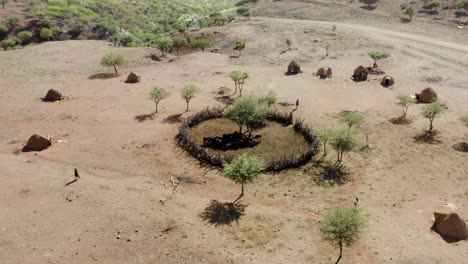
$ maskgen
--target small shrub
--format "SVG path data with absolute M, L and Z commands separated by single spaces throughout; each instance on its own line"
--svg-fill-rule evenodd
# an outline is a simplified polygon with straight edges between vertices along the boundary
M 7 17 L 7 24 L 10 29 L 14 29 L 19 23 L 20 19 L 20 17 L 16 15 L 12 15 L 12 16 Z
M 250 9 L 248 7 L 244 6 L 240 6 L 236 11 L 237 14 L 244 17 L 246 19 L 248 19 L 250 16 Z
M 397 96 L 397 100 L 398 100 L 396 104 L 402 107 L 403 112 L 401 118 L 406 119 L 407 113 L 409 106 L 416 103 L 416 100 L 410 96 L 406 95 L 399 95 L 401 96 Z
M 32 32 L 28 31 L 22 31 L 17 34 L 18 39 L 20 40 L 22 44 L 28 44 L 32 40 L 33 36 Z
M 40 32 L 40 35 L 41 39 L 49 41 L 53 36 L 53 31 L 49 28 L 42 28 Z
M 9 39 L 1 41 L 1 45 L 4 49 L 8 49 L 13 47 L 17 44 L 15 40 L 13 39 Z
M 403 14 L 407 15 L 409 17 L 409 21 L 412 21 L 414 14 L 414 8 L 410 6 L 408 7 L 404 10 Z
M 206 39 L 195 39 L 197 40 L 193 40 L 191 46 L 196 49 L 201 49 L 203 51 L 207 48 L 211 47 L 211 45 L 212 45 L 210 41 Z
M 0 24 L 0 35 L 2 35 L 8 32 L 9 31 L 8 27 L 2 24 Z
M 161 52 L 164 57 L 166 52 L 167 53 L 171 52 L 174 45 L 173 39 L 167 36 L 162 36 L 164 37 L 157 38 L 155 43 L 157 48 L 161 51 Z
M 461 122 L 467 126 L 468 126 L 468 113 L 466 114 L 462 117 L 460 119 Z
M 238 57 L 241 57 L 242 53 L 242 52 L 246 47 L 246 43 L 243 41 L 237 41 L 234 46 L 233 49 L 239 51 L 239 53 Z

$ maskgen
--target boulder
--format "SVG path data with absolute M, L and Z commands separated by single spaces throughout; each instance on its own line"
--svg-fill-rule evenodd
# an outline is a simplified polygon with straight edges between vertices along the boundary
M 46 95 L 42 100 L 46 102 L 52 102 L 59 101 L 63 99 L 63 97 L 61 93 L 53 89 L 50 89 L 47 93 Z
M 438 100 L 438 96 L 434 89 L 430 88 L 427 88 L 416 94 L 416 99 L 418 103 L 432 103 L 437 101 Z
M 465 220 L 461 216 L 456 213 L 448 213 L 434 212 L 434 222 L 436 230 L 442 235 L 451 238 L 460 239 L 464 239 L 468 236 L 467 226 Z
M 25 146 L 23 149 L 23 151 L 41 151 L 48 148 L 51 144 L 51 141 L 39 135 L 35 134 L 30 137 Z
M 133 72 L 131 72 L 128 76 L 126 82 L 127 83 L 137 83 L 141 82 L 141 76 Z

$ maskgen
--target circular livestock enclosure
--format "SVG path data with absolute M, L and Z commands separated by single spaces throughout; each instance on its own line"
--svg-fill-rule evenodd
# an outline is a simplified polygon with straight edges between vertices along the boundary
M 224 149 L 216 148 L 208 145 L 210 139 L 220 140 L 233 137 L 238 134 L 239 126 L 234 122 L 227 118 L 223 117 L 223 113 L 222 109 L 216 108 L 209 108 L 197 113 L 190 117 L 182 124 L 176 137 L 177 142 L 180 146 L 194 157 L 200 161 L 214 167 L 222 168 L 225 163 L 229 162 L 243 154 L 255 155 L 265 160 L 267 172 L 276 172 L 287 169 L 302 166 L 311 160 L 318 151 L 318 141 L 311 128 L 306 125 L 300 120 L 293 121 L 292 114 L 272 111 L 267 114 L 266 122 L 257 128 L 251 137 L 254 141 L 260 139 L 249 146 L 244 147 Z

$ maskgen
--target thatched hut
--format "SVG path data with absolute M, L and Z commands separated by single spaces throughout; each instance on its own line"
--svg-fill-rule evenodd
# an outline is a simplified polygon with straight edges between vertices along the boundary
M 389 76 L 385 76 L 381 81 L 381 85 L 385 87 L 389 87 L 393 85 L 394 85 L 395 81 L 394 81 L 393 77 Z
M 294 61 L 290 61 L 292 62 L 288 65 L 287 74 L 291 74 L 291 75 L 295 74 L 302 73 L 301 68 L 301 66 L 297 63 Z
M 133 72 L 131 72 L 128 76 L 126 82 L 127 83 L 137 83 L 141 82 L 141 76 Z
M 316 76 L 320 77 L 322 79 L 331 78 L 333 73 L 332 74 L 332 69 L 328 67 L 323 67 L 321 68 L 317 71 Z
M 63 99 L 63 97 L 61 93 L 53 89 L 51 89 L 47 92 L 46 96 L 41 99 L 46 102 L 52 102 L 59 101 Z
M 352 75 L 353 80 L 358 82 L 361 81 L 366 81 L 369 73 L 368 69 L 361 65 L 362 66 L 357 67 L 354 72 L 353 77 Z
M 48 148 L 51 144 L 51 141 L 39 135 L 35 134 L 29 138 L 29 139 L 23 149 L 23 151 L 41 151 Z
M 435 90 L 431 88 L 427 88 L 418 93 L 415 94 L 417 102 L 420 103 L 432 103 L 437 101 L 438 100 L 438 96 Z

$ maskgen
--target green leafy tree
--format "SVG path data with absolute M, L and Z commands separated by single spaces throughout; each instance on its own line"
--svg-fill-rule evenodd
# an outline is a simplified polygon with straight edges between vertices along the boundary
M 40 37 L 45 40 L 49 41 L 53 36 L 53 31 L 51 29 L 47 28 L 42 28 L 40 32 Z
M 1 4 L 4 10 L 6 5 L 10 0 L 0 0 L 0 6 Z
M 368 7 L 369 9 L 373 6 L 372 5 L 378 2 L 378 0 L 359 0 L 359 2 L 363 3 L 369 6 Z
M 10 29 L 14 29 L 19 23 L 20 19 L 20 17 L 16 15 L 12 15 L 12 16 L 7 17 L 7 24 Z
M 358 133 L 357 130 L 353 129 L 340 129 L 335 131 L 334 130 L 333 136 L 330 143 L 333 149 L 337 151 L 337 160 L 334 166 L 341 164 L 343 157 L 345 153 L 353 151 L 359 146 L 359 142 L 357 141 L 356 137 Z
M 380 60 L 385 59 L 390 57 L 390 53 L 382 51 L 371 51 L 367 54 L 374 60 L 374 68 L 376 68 L 378 67 L 377 62 Z
M 238 158 L 230 163 L 224 165 L 223 173 L 225 177 L 229 178 L 236 183 L 241 185 L 241 195 L 232 203 L 235 203 L 244 196 L 244 185 L 248 183 L 252 183 L 266 168 L 265 163 L 262 159 L 254 156 L 250 156 L 245 153 Z
M 320 230 L 325 239 L 333 243 L 338 246 L 340 251 L 339 256 L 335 264 L 338 264 L 343 255 L 343 246 L 351 246 L 355 242 L 366 225 L 366 220 L 359 209 L 356 207 L 340 207 L 335 208 L 327 213 L 325 215 L 323 219 L 320 223 Z
M 237 41 L 235 44 L 233 49 L 239 51 L 239 53 L 238 57 L 241 57 L 242 53 L 242 52 L 246 47 L 246 43 L 242 41 Z
M 157 48 L 161 51 L 163 57 L 164 55 L 165 57 L 165 53 L 167 53 L 171 52 L 174 45 L 173 39 L 167 36 L 164 36 L 157 39 L 156 39 L 155 43 Z
M 364 122 L 364 115 L 358 112 L 344 112 L 341 116 L 339 120 L 342 123 L 346 124 L 350 129 L 354 126 L 357 127 L 361 126 Z
M 32 32 L 28 31 L 22 31 L 17 34 L 18 39 L 20 40 L 22 44 L 25 44 L 30 43 L 31 39 L 32 41 L 33 36 Z
M 5 49 L 13 48 L 17 43 L 15 40 L 16 39 L 7 39 L 5 40 L 4 40 L 0 42 L 1 46 Z
M 151 91 L 150 95 L 150 99 L 154 101 L 156 106 L 155 111 L 155 113 L 158 113 L 158 105 L 161 100 L 165 99 L 170 95 L 169 92 L 162 88 L 156 87 Z
M 323 156 L 326 156 L 327 154 L 327 146 L 329 142 L 333 140 L 335 134 L 335 130 L 331 129 L 322 129 L 324 130 L 319 130 L 316 132 L 318 137 L 320 141 L 323 146 L 324 153 Z
M 461 9 L 468 10 L 468 0 L 457 0 L 456 4 L 456 8 L 459 9 Z
M 437 12 L 438 7 L 440 7 L 441 3 L 439 0 L 432 0 L 428 2 L 426 6 L 429 8 L 435 9 L 434 10 L 434 12 Z
M 414 14 L 414 8 L 411 6 L 407 7 L 404 11 L 403 14 L 407 15 L 409 19 L 409 21 L 412 21 Z
M 261 103 L 265 103 L 270 109 L 270 107 L 275 105 L 278 101 L 278 97 L 275 91 L 271 90 L 269 90 L 266 95 L 260 98 L 259 101 Z
M 240 97 L 242 97 L 242 95 L 243 87 L 245 83 L 249 76 L 248 75 L 246 72 L 238 71 L 232 71 L 229 75 L 232 80 L 234 81 L 235 85 L 235 90 L 234 94 L 236 94 L 239 89 L 240 94 Z
M 416 103 L 416 100 L 410 96 L 406 95 L 399 95 L 398 97 L 397 95 L 397 100 L 396 104 L 402 107 L 403 112 L 401 118 L 406 119 L 407 113 L 409 106 Z
M 112 52 L 108 52 L 101 60 L 101 65 L 105 66 L 106 67 L 113 67 L 116 75 L 117 74 L 118 74 L 117 66 L 124 66 L 128 65 L 128 62 L 126 58 L 122 55 L 118 53 Z
M 250 9 L 248 7 L 244 6 L 240 6 L 237 10 L 237 14 L 244 17 L 244 19 L 249 19 L 250 15 Z
M 211 47 L 212 43 L 207 39 L 195 39 L 197 40 L 193 40 L 191 46 L 196 49 L 201 49 L 203 51 L 207 48 Z
M 436 102 L 429 104 L 424 107 L 422 112 L 421 115 L 429 120 L 430 124 L 430 128 L 429 128 L 428 132 L 432 132 L 433 130 L 433 122 L 435 118 L 439 117 L 446 112 L 446 109 L 440 103 Z
M 189 104 L 192 99 L 197 95 L 200 90 L 199 87 L 198 87 L 194 85 L 186 85 L 180 90 L 181 98 L 183 98 L 186 102 L 186 110 L 188 113 L 189 109 Z
M 256 98 L 251 96 L 247 96 L 249 97 L 240 98 L 235 101 L 231 106 L 224 110 L 223 115 L 237 123 L 239 127 L 239 133 L 243 134 L 243 127 L 246 126 L 250 136 L 252 135 L 253 129 L 252 124 L 257 124 L 265 121 L 269 108 L 267 103 L 263 103 Z

